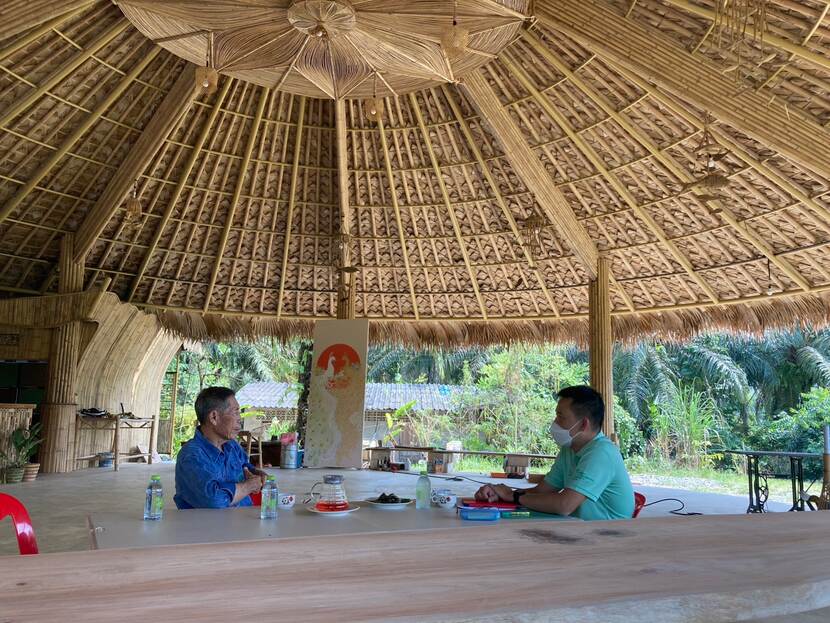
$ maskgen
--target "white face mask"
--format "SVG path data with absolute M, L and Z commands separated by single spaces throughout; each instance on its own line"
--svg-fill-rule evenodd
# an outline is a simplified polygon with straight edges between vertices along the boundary
M 581 433 L 581 431 L 572 437 L 571 430 L 582 422 L 579 422 L 569 429 L 563 428 L 554 421 L 551 425 L 549 431 L 552 437 L 559 447 L 566 447 L 570 446 L 576 436 Z

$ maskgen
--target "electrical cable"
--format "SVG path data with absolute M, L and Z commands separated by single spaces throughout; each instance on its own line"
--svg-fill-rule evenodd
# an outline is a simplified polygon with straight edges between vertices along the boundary
M 666 502 L 676 502 L 680 504 L 678 508 L 667 511 L 671 514 L 681 516 L 698 516 L 703 515 L 703 513 L 697 512 L 683 512 L 685 508 L 685 503 L 681 500 L 677 498 L 663 498 L 652 502 L 644 504 L 643 508 Z
M 442 476 L 431 474 L 428 476 L 432 479 L 436 479 L 450 481 L 461 482 L 465 480 L 470 481 L 477 484 L 486 485 L 491 483 L 478 480 L 465 476 Z M 407 471 L 397 471 L 389 473 L 416 476 L 420 476 L 420 473 L 416 473 Z

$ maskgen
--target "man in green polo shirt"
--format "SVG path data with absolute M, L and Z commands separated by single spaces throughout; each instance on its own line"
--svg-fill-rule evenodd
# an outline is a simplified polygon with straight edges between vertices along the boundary
M 549 431 L 561 449 L 555 463 L 543 481 L 534 488 L 515 491 L 505 485 L 485 485 L 476 492 L 476 500 L 491 502 L 515 502 L 531 510 L 577 517 L 584 520 L 621 519 L 631 518 L 634 510 L 634 492 L 618 447 L 602 433 L 604 414 L 604 403 L 601 394 L 588 386 L 574 386 L 560 390 L 555 419 Z

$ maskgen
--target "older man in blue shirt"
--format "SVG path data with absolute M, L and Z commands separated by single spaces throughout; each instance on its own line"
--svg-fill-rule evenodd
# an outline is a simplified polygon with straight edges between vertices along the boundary
M 249 458 L 236 439 L 241 429 L 240 407 L 231 388 L 209 387 L 200 392 L 195 403 L 198 425 L 193 438 L 183 446 L 177 457 L 175 480 L 176 490 L 174 501 L 178 509 L 205 508 L 222 508 L 248 506 L 252 504 L 250 494 L 260 490 L 266 478 L 265 472 L 257 469 L 249 462 Z

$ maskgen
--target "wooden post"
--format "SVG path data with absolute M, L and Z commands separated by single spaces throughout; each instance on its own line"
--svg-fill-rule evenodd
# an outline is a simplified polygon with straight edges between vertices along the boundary
M 160 413 L 157 411 L 153 417 L 151 425 L 149 451 L 149 455 L 147 458 L 147 463 L 152 465 L 154 455 L 158 454 L 158 436 L 160 420 Z
M 49 371 L 45 401 L 43 405 L 44 439 L 41 472 L 71 472 L 75 466 L 74 432 L 77 407 L 75 401 L 76 375 L 80 344 L 80 322 L 76 321 L 57 327 L 52 333 L 50 348 Z M 59 279 L 58 292 L 62 294 L 83 291 L 84 264 L 74 260 L 74 234 L 68 233 L 62 238 L 59 265 Z
M 173 377 L 173 385 L 171 393 L 170 425 L 169 446 L 170 456 L 173 456 L 175 433 L 175 423 L 176 407 L 180 362 L 180 351 L 176 355 L 176 368 Z
M 119 463 L 121 440 L 121 413 L 118 413 L 114 414 L 115 420 L 114 431 L 113 446 L 114 464 L 113 462 L 114 471 L 119 471 Z
M 603 432 L 616 443 L 613 409 L 613 389 L 612 358 L 613 338 L 612 334 L 609 284 L 610 280 L 610 261 L 605 257 L 600 256 L 597 265 L 597 278 L 589 282 L 589 342 L 590 380 L 592 387 L 602 394 L 606 406 Z

